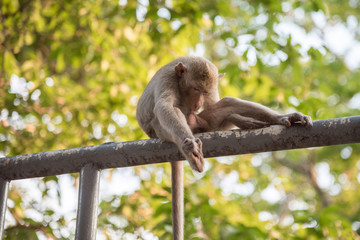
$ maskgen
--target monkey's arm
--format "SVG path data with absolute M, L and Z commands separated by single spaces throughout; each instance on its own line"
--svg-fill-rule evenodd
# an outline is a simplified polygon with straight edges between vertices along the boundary
M 160 98 L 156 103 L 154 108 L 154 112 L 155 118 L 152 122 L 152 126 L 155 131 L 157 136 L 161 139 L 170 141 L 175 143 L 186 158 L 189 162 L 190 166 L 197 171 L 202 172 L 204 167 L 204 162 L 202 152 L 202 144 L 200 139 L 194 137 L 193 134 L 188 125 L 186 119 L 184 115 L 179 108 L 174 106 L 174 99 L 170 96 L 174 96 L 173 94 L 169 94 L 170 97 Z
M 282 115 L 260 104 L 231 97 L 225 97 L 215 104 L 210 106 L 200 113 L 199 112 L 198 117 L 206 121 L 209 128 L 207 131 L 221 130 L 225 130 L 230 128 L 234 125 L 242 129 L 249 129 L 265 127 L 271 125 L 276 125 L 276 124 L 288 126 L 295 122 L 300 121 L 302 125 L 306 125 L 308 127 L 312 127 L 312 122 L 310 117 L 302 114 L 303 113 L 295 113 Z

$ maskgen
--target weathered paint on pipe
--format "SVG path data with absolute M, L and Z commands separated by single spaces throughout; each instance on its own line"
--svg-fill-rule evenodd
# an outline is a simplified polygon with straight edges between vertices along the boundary
M 4 228 L 5 218 L 7 206 L 7 199 L 8 193 L 9 181 L 3 180 L 5 179 L 0 178 L 0 239 L 3 239 Z
M 169 142 L 163 142 L 158 139 L 143 140 L 117 143 L 108 143 L 99 145 L 31 154 L 4 158 L 0 158 L 0 176 L 7 180 L 22 179 L 27 178 L 56 175 L 68 173 L 79 172 L 82 167 L 90 163 L 100 169 L 124 167 L 182 160 L 184 159 L 174 144 Z M 204 133 L 196 135 L 203 141 L 203 152 L 205 157 L 213 157 L 262 152 L 303 148 L 343 144 L 360 143 L 360 116 L 351 117 L 314 121 L 313 128 L 308 128 L 295 124 L 291 127 L 287 128 L 283 126 L 273 126 L 266 128 L 254 130 L 235 130 L 218 132 Z
M 79 191 L 77 219 L 76 228 L 76 240 L 92 240 L 96 239 L 97 216 L 98 212 L 99 190 L 100 170 L 95 167 L 91 164 L 88 164 L 80 170 L 80 184 Z

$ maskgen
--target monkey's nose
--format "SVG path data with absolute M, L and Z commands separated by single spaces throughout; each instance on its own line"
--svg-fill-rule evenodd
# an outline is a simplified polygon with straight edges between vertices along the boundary
M 191 110 L 193 111 L 191 112 L 195 112 L 199 110 L 200 109 L 200 105 L 199 104 L 195 104 L 195 106 L 194 104 Z

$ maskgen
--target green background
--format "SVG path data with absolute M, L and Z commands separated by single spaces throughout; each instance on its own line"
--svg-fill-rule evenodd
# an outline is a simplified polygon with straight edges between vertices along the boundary
M 345 51 L 337 52 L 326 41 L 328 28 L 342 26 L 350 32 L 354 41 L 348 46 L 359 44 L 360 34 L 359 16 L 360 4 L 358 0 L 320 1 L 244 1 L 240 0 L 210 1 L 153 1 L 115 1 L 0 0 L 0 155 L 9 156 L 99 144 L 110 141 L 132 141 L 146 138 L 135 119 L 136 103 L 148 81 L 161 66 L 180 56 L 191 54 L 200 54 L 212 61 L 226 77 L 220 81 L 220 95 L 237 97 L 263 104 L 283 113 L 298 111 L 311 116 L 315 120 L 360 115 L 359 99 L 360 85 L 359 65 L 351 65 Z M 360 144 L 211 159 L 207 159 L 205 175 L 194 175 L 187 164 L 185 172 L 185 239 L 359 239 L 360 225 L 359 183 L 360 179 Z M 169 163 L 131 168 L 131 175 L 140 181 L 135 190 L 101 198 L 98 222 L 98 239 L 158 239 L 171 239 L 171 200 Z M 59 176 L 33 180 L 41 196 L 37 198 L 30 197 L 33 189 L 22 187 L 24 181 L 14 181 L 10 188 L 5 239 L 73 239 L 75 218 L 69 219 L 57 210 L 64 203 L 60 200 L 66 192 L 60 188 Z M 102 176 L 102 186 L 108 185 L 119 171 L 108 170 Z M 307 40 L 298 41 L 298 36 L 317 35 L 317 44 L 307 44 Z M 78 187 L 78 173 L 69 176 L 74 189 Z M 295 34 L 288 35 L 280 31 L 282 25 Z M 58 207 L 42 204 L 51 198 Z M 278 198 L 272 201 L 263 196 L 275 194 Z M 318 15 L 323 16 L 324 23 L 315 20 Z M 327 176 L 324 184 L 320 176 Z M 76 202 L 76 198 L 67 200 Z

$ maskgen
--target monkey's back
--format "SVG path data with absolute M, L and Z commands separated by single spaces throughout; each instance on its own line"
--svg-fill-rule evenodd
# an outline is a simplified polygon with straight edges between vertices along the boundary
M 179 80 L 176 74 L 175 69 L 176 65 L 181 62 L 190 68 L 196 68 L 192 70 L 195 70 L 200 65 L 210 66 L 210 68 L 215 68 L 217 73 L 216 67 L 209 61 L 201 57 L 191 56 L 185 56 L 176 59 L 160 68 L 155 74 L 150 81 L 146 87 L 143 93 L 139 99 L 137 106 L 136 117 L 140 127 L 144 130 L 146 134 L 150 136 L 153 131 L 151 124 L 155 117 L 154 111 L 155 104 L 159 101 L 165 101 L 172 102 L 175 106 L 181 105 L 180 99 L 179 86 Z
M 181 60 L 177 59 L 160 68 L 155 74 L 150 81 L 146 87 L 143 93 L 139 99 L 137 106 L 137 119 L 140 125 L 144 131 L 143 125 L 151 121 L 154 117 L 153 110 L 155 106 L 155 99 L 159 99 L 160 95 L 164 94 L 172 88 L 172 92 L 177 89 L 176 84 L 177 86 L 176 75 L 174 69 L 176 65 Z

